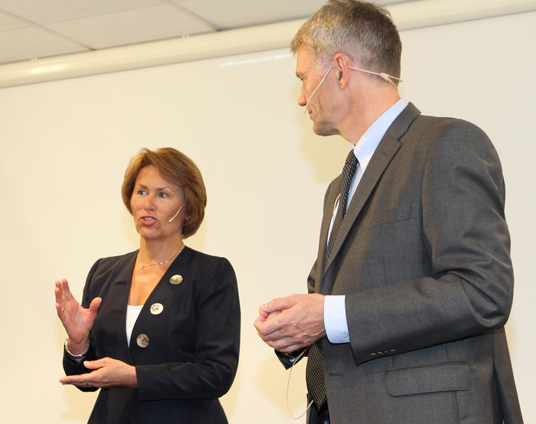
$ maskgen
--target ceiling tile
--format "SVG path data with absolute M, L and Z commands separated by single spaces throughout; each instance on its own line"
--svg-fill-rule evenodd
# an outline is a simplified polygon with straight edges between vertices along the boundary
M 2 9 L 36 23 L 42 23 L 75 18 L 121 10 L 124 10 L 154 4 L 161 4 L 164 0 L 52 0 L 23 0 L 19 1 L 7 0 L 0 0 L 0 9 Z
M 213 24 L 219 28 L 224 29 L 236 28 L 277 22 L 283 20 L 287 21 L 302 18 L 309 16 L 325 4 L 326 0 L 272 0 L 268 1 L 264 0 L 234 0 L 231 5 L 225 1 L 203 0 L 173 0 L 174 3 Z
M 170 5 L 159 5 L 130 10 L 54 23 L 45 25 L 47 27 L 92 48 L 98 49 L 172 38 L 188 35 L 213 32 L 213 29 Z
M 48 31 L 37 27 L 29 27 L 27 28 L 18 29 L 7 31 L 0 31 L 0 45 L 3 47 L 0 50 L 0 63 L 5 63 L 46 57 L 73 53 L 87 50 L 82 47 Z
M 326 0 L 234 0 L 230 3 L 226 1 L 204 0 L 171 0 L 172 2 L 211 23 L 221 29 L 230 29 L 306 18 L 312 15 L 326 3 Z M 410 1 L 414 0 L 379 0 L 375 2 L 384 5 Z
M 26 22 L 10 15 L 3 13 L 0 9 L 0 30 L 10 29 L 17 28 L 26 27 L 31 25 Z

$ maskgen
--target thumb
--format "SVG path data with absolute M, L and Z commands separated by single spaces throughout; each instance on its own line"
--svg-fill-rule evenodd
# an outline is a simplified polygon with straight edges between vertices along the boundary
M 89 308 L 91 313 L 95 316 L 102 302 L 102 298 L 98 297 L 97 297 L 92 300 L 92 301 Z
M 93 370 L 98 369 L 103 367 L 104 365 L 103 359 L 97 359 L 99 360 L 89 361 L 84 361 L 84 366 L 85 368 Z

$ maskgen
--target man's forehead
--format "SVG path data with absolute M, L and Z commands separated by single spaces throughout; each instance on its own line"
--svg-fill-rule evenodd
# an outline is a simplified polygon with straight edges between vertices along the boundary
M 298 50 L 297 55 L 296 70 L 296 74 L 298 78 L 302 78 L 305 74 L 312 69 L 317 69 L 316 63 L 316 59 L 311 48 L 307 44 L 303 43 Z

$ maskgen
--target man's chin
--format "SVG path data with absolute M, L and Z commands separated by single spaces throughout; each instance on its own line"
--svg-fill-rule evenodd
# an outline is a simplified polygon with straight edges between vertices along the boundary
M 314 124 L 313 127 L 313 131 L 316 135 L 321 136 L 328 136 L 333 135 L 336 133 L 332 131 L 330 131 L 325 127 L 324 127 Z

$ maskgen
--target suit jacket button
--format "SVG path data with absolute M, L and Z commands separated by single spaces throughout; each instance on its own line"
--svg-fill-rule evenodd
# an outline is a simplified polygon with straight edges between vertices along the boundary
M 370 354 L 369 355 L 370 358 L 374 358 L 378 355 L 376 353 L 372 353 Z
M 138 346 L 142 348 L 146 348 L 149 344 L 149 338 L 148 336 L 144 334 L 140 334 L 137 338 L 137 342 Z
M 170 282 L 172 285 L 176 285 L 180 284 L 183 280 L 183 277 L 180 275 L 175 275 L 170 278 Z
M 398 352 L 394 349 L 393 349 L 389 351 L 389 353 L 394 355 L 395 354 Z
M 381 351 L 376 354 L 379 356 L 383 356 L 384 354 L 384 352 L 381 352 Z
M 153 305 L 152 303 L 150 310 L 152 315 L 158 315 L 162 313 L 164 309 L 163 305 L 160 303 L 154 303 Z

